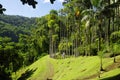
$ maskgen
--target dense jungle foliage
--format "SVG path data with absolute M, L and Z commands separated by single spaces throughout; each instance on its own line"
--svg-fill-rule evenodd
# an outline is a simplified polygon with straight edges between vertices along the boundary
M 116 62 L 116 60 L 115 56 L 120 54 L 120 11 L 120 1 L 118 0 L 65 0 L 63 3 L 64 8 L 58 11 L 54 10 L 51 10 L 49 14 L 41 17 L 39 18 L 29 18 L 18 16 L 0 15 L 0 68 L 0 78 L 6 80 L 10 80 L 10 76 L 12 72 L 16 72 L 19 68 L 26 66 L 32 63 L 37 60 L 40 56 L 47 55 L 45 54 L 49 53 L 51 58 L 60 58 L 61 54 L 65 53 L 64 54 L 64 57 L 75 56 L 75 57 L 80 56 L 92 56 L 97 55 L 100 57 L 101 61 L 101 66 L 100 70 L 103 70 L 102 65 L 102 59 L 104 56 L 109 57 L 114 57 L 114 62 Z

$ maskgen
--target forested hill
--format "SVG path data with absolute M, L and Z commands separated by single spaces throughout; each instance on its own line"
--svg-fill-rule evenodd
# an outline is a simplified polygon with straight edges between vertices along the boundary
M 18 16 L 1 15 L 0 16 L 0 80 L 11 80 L 10 76 L 12 72 L 15 72 L 24 65 L 25 66 L 29 65 L 35 61 L 36 59 L 37 61 L 38 55 L 41 55 L 40 52 L 41 51 L 37 43 L 36 42 L 36 36 L 33 34 L 35 33 L 33 28 L 37 27 L 36 26 L 35 22 L 36 22 L 35 18 L 30 18 Z
M 0 36 L 3 37 L 8 37 L 12 39 L 12 41 L 17 42 L 18 42 L 19 33 L 20 34 L 29 34 L 30 36 L 30 32 L 31 30 L 30 29 L 35 27 L 36 22 L 35 24 L 35 22 L 36 18 L 30 18 L 21 16 L 11 15 L 0 15 Z
M 14 26 L 19 26 L 26 27 L 30 27 L 35 24 L 35 19 L 37 18 L 30 18 L 16 15 L 0 15 L 0 21 L 2 21 L 6 23 L 10 24 Z

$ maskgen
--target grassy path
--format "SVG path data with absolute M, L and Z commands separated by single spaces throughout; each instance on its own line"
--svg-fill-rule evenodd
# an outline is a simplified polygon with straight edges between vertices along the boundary
M 22 77 L 22 74 L 26 74 L 28 73 L 25 73 L 29 71 L 31 73 L 28 78 L 26 75 L 26 80 L 107 80 L 105 79 L 109 80 L 111 78 L 114 80 L 118 80 L 120 79 L 120 56 L 116 56 L 116 61 L 118 62 L 114 63 L 113 62 L 113 58 L 103 58 L 103 68 L 106 70 L 100 74 L 100 78 L 98 78 L 98 73 L 100 65 L 100 61 L 99 57 L 95 56 L 81 57 L 82 56 L 75 58 L 58 59 L 53 59 L 48 57 L 50 56 L 46 56 L 42 58 L 41 58 L 29 66 L 28 66 L 25 68 L 21 69 L 14 74 L 11 76 L 13 76 L 13 80 L 18 80 L 18 78 Z M 119 78 L 119 79 L 115 79 L 118 78 Z
M 52 63 L 51 63 L 48 59 L 46 63 L 47 68 L 46 75 L 47 79 L 45 80 L 52 80 L 52 78 L 54 75 L 54 67 Z

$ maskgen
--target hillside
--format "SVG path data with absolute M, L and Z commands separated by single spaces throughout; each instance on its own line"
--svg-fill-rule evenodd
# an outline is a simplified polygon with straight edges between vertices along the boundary
M 99 80 L 98 76 L 99 74 L 99 65 L 100 61 L 99 57 L 95 56 L 91 57 L 79 57 L 75 58 L 73 57 L 65 59 L 53 59 L 48 57 L 50 56 L 46 56 L 42 58 L 41 58 L 35 62 L 31 65 L 25 68 L 23 68 L 16 72 L 16 75 L 14 72 L 12 76 L 13 80 L 44 80 Z M 105 71 L 101 72 L 100 77 L 101 80 L 116 80 L 120 79 L 120 56 L 117 56 L 117 62 L 115 63 L 113 63 L 113 58 L 104 58 L 103 61 L 103 67 Z
M 29 18 L 20 16 L 10 15 L 0 15 L 0 28 L 1 32 L 0 33 L 0 37 L 9 37 L 13 40 L 11 41 L 18 42 L 19 34 L 25 34 L 30 35 L 31 32 L 30 29 L 36 27 L 35 26 L 35 18 Z M 34 24 L 34 27 L 33 26 Z
M 35 19 L 37 18 L 30 18 L 16 15 L 0 15 L 0 21 L 2 21 L 2 22 L 10 24 L 14 26 L 23 27 L 30 27 L 35 24 Z

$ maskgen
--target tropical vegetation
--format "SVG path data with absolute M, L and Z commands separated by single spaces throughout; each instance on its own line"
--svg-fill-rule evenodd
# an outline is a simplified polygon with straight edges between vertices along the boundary
M 64 8 L 58 11 L 54 10 L 51 10 L 49 14 L 41 17 L 34 18 L 30 18 L 18 16 L 0 15 L 0 79 L 3 80 L 12 80 L 11 75 L 20 69 L 20 68 L 25 67 L 31 64 L 37 60 L 45 55 L 49 54 L 51 58 L 57 59 L 61 59 L 73 57 L 86 56 L 98 56 L 100 61 L 99 72 L 104 71 L 105 71 L 104 67 L 103 66 L 104 58 L 113 57 L 113 63 L 117 62 L 116 56 L 120 55 L 120 5 L 120 1 L 118 0 L 64 0 L 63 4 Z M 36 3 L 30 5 L 32 5 L 34 9 L 37 2 L 34 2 Z M 28 3 L 29 5 L 29 2 L 25 2 Z

